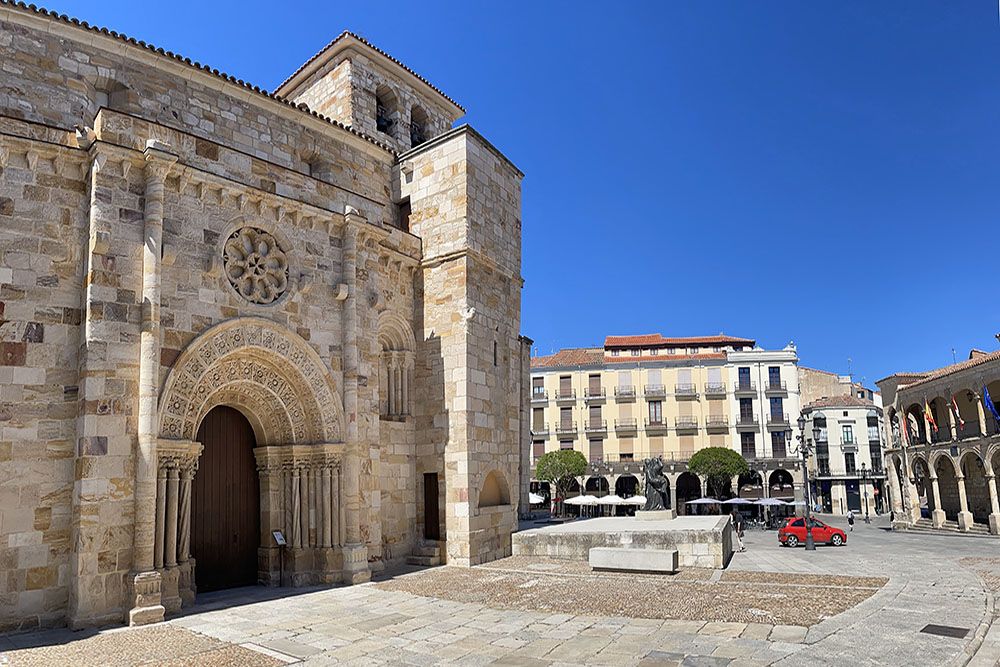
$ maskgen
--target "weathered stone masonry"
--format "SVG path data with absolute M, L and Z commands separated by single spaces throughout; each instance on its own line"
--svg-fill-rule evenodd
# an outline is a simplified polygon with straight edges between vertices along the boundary
M 349 32 L 337 38 L 278 89 L 278 97 L 146 45 L 12 3 L 0 2 L 0 630 L 50 625 L 153 622 L 195 600 L 199 553 L 192 539 L 192 519 L 211 517 L 214 508 L 196 504 L 192 490 L 210 440 L 198 441 L 201 421 L 218 405 L 237 409 L 253 431 L 260 529 L 255 558 L 258 582 L 270 585 L 355 583 L 411 553 L 433 522 L 423 473 L 438 473 L 439 532 L 448 562 L 471 565 L 508 554 L 519 500 L 527 346 L 520 336 L 520 171 L 468 126 L 448 129 L 464 110 L 402 64 Z M 281 531 L 288 543 L 283 561 L 272 531 Z

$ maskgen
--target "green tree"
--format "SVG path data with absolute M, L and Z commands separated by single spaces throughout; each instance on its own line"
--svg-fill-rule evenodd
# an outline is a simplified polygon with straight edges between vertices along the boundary
M 535 479 L 548 482 L 555 487 L 555 496 L 563 500 L 573 480 L 585 474 L 587 467 L 587 461 L 583 454 L 575 450 L 557 450 L 546 453 L 537 460 Z
M 690 471 L 708 480 L 709 493 L 713 497 L 717 497 L 728 481 L 734 477 L 748 472 L 749 468 L 747 462 L 741 454 L 731 449 L 724 447 L 708 447 L 695 452 L 689 461 L 688 466 Z

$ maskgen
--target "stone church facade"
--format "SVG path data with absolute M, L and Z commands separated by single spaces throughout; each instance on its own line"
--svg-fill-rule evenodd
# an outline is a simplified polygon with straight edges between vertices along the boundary
M 431 541 L 450 564 L 472 565 L 509 554 L 520 496 L 529 348 L 520 334 L 520 180 L 519 170 L 473 128 L 453 125 L 464 110 L 420 76 L 358 36 L 344 32 L 272 93 L 134 39 L 18 3 L 1 1 L 0 17 L 0 629 L 153 622 L 193 601 L 198 590 L 257 583 L 288 586 L 361 582 Z

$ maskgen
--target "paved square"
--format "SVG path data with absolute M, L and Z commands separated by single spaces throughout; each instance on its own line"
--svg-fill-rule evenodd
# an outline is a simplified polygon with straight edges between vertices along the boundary
M 1000 657 L 1000 625 L 991 627 L 1000 572 L 1000 541 L 986 538 L 890 533 L 881 518 L 872 526 L 856 525 L 845 548 L 820 547 L 814 552 L 778 547 L 775 532 L 751 532 L 746 536 L 747 551 L 736 555 L 727 571 L 685 570 L 668 580 L 654 575 L 591 573 L 585 564 L 513 558 L 472 569 L 435 568 L 350 588 L 285 590 L 252 588 L 203 595 L 192 613 L 152 628 L 114 630 L 94 637 L 62 631 L 0 637 L 0 650 L 10 665 L 65 665 L 196 664 L 273 665 L 283 663 L 331 664 L 684 665 L 792 665 L 807 664 L 962 665 L 995 665 Z M 956 639 L 919 632 L 928 623 L 969 628 L 966 638 Z

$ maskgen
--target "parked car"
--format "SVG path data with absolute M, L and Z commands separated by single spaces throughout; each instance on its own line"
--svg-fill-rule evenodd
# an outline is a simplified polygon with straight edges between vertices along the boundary
M 806 530 L 805 519 L 801 517 L 789 517 L 778 532 L 779 545 L 793 547 L 806 542 Z M 847 543 L 847 534 L 843 530 L 829 526 L 818 520 L 811 518 L 813 539 L 815 543 L 825 543 L 840 546 Z

